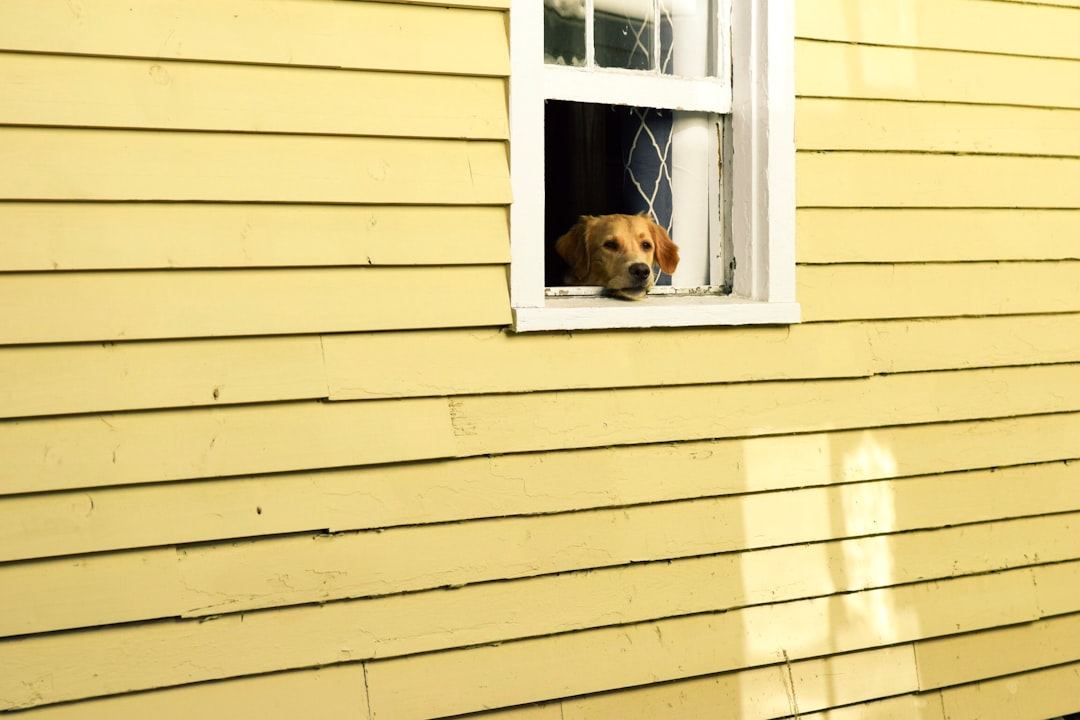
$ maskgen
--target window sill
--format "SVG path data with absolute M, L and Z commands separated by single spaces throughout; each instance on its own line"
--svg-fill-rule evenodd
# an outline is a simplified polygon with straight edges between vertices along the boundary
M 513 331 L 520 332 L 601 329 L 743 325 L 758 324 L 792 324 L 800 322 L 800 305 L 796 302 L 765 302 L 730 296 L 650 296 L 640 301 L 626 301 L 607 298 L 587 297 L 564 297 L 546 298 L 543 307 L 515 308 Z

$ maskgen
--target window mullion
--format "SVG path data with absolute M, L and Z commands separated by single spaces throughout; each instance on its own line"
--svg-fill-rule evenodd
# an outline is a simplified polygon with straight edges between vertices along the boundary
M 585 0 L 585 24 L 586 68 L 591 69 L 595 67 L 595 0 Z
M 663 73 L 662 61 L 661 32 L 661 12 L 660 8 L 661 4 L 661 0 L 653 0 L 652 17 L 653 64 L 653 71 L 659 74 Z

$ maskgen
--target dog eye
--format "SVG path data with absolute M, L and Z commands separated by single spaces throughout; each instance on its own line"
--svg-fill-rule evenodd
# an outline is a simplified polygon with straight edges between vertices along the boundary
M 651 243 L 647 241 L 642 243 L 641 247 L 645 250 L 649 250 L 653 247 Z
M 609 240 L 604 243 L 603 246 L 605 249 L 614 250 L 618 249 L 619 245 L 617 241 Z

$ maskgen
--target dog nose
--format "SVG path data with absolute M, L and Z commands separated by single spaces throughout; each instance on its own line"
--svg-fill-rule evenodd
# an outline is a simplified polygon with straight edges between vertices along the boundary
M 645 280 L 651 275 L 651 269 L 646 263 L 634 263 L 629 267 L 628 272 L 633 279 L 640 282 Z

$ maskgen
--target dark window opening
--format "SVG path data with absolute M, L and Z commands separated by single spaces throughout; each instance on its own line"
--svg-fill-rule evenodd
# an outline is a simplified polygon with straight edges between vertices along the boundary
M 665 110 L 551 100 L 545 104 L 545 285 L 560 286 L 567 268 L 554 249 L 555 241 L 571 227 L 581 215 L 625 214 L 647 213 L 671 232 L 671 195 L 670 148 L 672 113 Z M 665 275 L 656 282 L 660 285 L 670 284 L 670 277 Z

